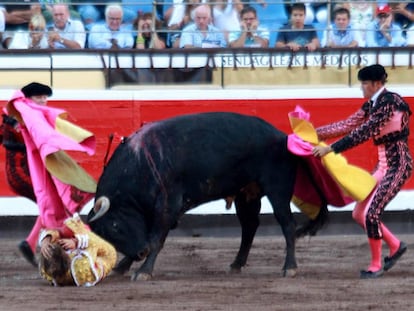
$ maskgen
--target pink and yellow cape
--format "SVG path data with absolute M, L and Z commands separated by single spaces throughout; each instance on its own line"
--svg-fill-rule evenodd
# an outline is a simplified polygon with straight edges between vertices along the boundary
M 366 171 L 358 167 L 349 164 L 344 156 L 332 152 L 321 158 L 317 158 L 313 156 L 312 151 L 313 147 L 319 145 L 327 145 L 319 141 L 317 133 L 310 120 L 310 114 L 297 105 L 295 110 L 288 114 L 293 134 L 288 135 L 288 149 L 293 153 L 302 157 L 307 165 L 299 167 L 297 174 L 294 196 L 292 201 L 298 208 L 312 219 L 316 217 L 323 202 L 336 207 L 342 207 L 354 201 L 362 201 L 369 195 L 376 185 L 375 179 Z
M 96 189 L 96 181 L 73 160 L 65 151 L 76 151 L 85 152 L 90 155 L 94 154 L 96 146 L 95 138 L 93 134 L 65 120 L 67 114 L 64 110 L 35 104 L 32 100 L 25 98 L 21 91 L 16 91 L 6 107 L 7 113 L 19 121 L 21 130 L 26 146 L 30 173 L 42 221 L 44 227 L 53 228 L 60 227 L 67 216 L 77 211 L 92 198 Z

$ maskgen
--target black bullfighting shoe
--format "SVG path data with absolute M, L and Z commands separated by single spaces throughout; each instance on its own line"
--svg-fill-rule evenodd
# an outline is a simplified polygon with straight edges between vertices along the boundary
M 401 240 L 399 248 L 394 255 L 390 256 L 386 256 L 384 259 L 384 270 L 386 271 L 390 270 L 406 251 L 407 249 L 407 245 L 403 242 Z
M 380 270 L 373 272 L 374 271 L 365 270 L 361 270 L 360 273 L 360 279 L 373 279 L 381 277 L 383 275 L 384 271 L 385 270 L 381 269 Z
M 35 267 L 38 267 L 35 257 L 27 241 L 23 240 L 24 241 L 20 242 L 18 246 L 19 250 L 25 259 L 31 264 Z

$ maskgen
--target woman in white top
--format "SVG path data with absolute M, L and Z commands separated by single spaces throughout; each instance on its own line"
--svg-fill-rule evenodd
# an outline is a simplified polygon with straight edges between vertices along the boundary
M 11 49 L 45 49 L 49 47 L 48 44 L 45 31 L 46 27 L 46 23 L 44 17 L 40 14 L 34 14 L 31 19 L 28 26 L 28 31 L 16 31 L 8 48 Z

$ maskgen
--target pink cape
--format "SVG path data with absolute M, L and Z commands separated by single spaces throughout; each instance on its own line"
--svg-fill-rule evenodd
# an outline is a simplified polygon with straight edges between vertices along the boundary
M 369 195 L 375 186 L 375 180 L 369 173 L 358 167 L 348 164 L 345 158 L 339 154 L 331 153 L 321 158 L 313 157 L 312 150 L 315 145 L 324 145 L 324 143 L 319 141 L 316 131 L 309 121 L 311 115 L 298 106 L 293 112 L 289 113 L 289 117 L 294 134 L 288 135 L 288 150 L 293 153 L 303 158 L 305 165 L 300 166 L 298 170 L 294 192 L 293 203 L 312 219 L 318 215 L 320 207 L 324 204 L 328 204 L 337 207 L 342 207 L 355 201 L 362 201 Z
M 85 152 L 90 155 L 94 155 L 96 144 L 95 137 L 90 133 L 63 119 L 66 115 L 65 110 L 35 104 L 31 99 L 26 99 L 21 91 L 17 91 L 7 105 L 7 112 L 18 120 L 21 125 L 21 130 L 26 146 L 30 173 L 43 227 L 54 228 L 60 227 L 65 219 L 82 208 L 94 195 L 96 184 L 95 180 L 80 167 L 65 151 L 76 151 Z

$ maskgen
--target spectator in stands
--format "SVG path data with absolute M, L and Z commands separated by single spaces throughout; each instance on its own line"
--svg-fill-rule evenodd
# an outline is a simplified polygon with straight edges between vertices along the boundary
M 405 34 L 408 46 L 414 46 L 414 2 L 401 2 L 399 3 L 390 3 L 390 4 L 394 18 L 395 23 L 399 25 L 402 29 Z
M 219 2 L 215 3 L 212 7 L 213 25 L 223 32 L 227 41 L 229 42 L 229 33 L 231 32 L 240 30 L 240 14 L 244 6 L 240 0 L 226 0 L 228 1 Z
M 219 47 L 225 47 L 227 44 L 223 33 L 217 28 L 211 24 L 211 10 L 209 6 L 204 4 L 197 7 L 194 11 L 194 24 L 191 24 L 184 28 L 180 40 L 180 48 L 187 48 L 200 47 L 204 48 Z
M 366 47 L 366 30 L 369 24 L 373 21 L 375 17 L 375 13 L 377 5 L 375 1 L 359 0 L 351 0 L 353 1 L 341 2 L 333 6 L 334 10 L 339 7 L 344 7 L 348 9 L 350 13 L 350 24 L 355 30 L 359 31 L 359 47 Z
M 350 14 L 349 10 L 343 7 L 339 7 L 339 8 L 335 10 L 333 16 L 334 24 L 331 24 L 325 32 L 322 40 L 321 47 L 357 47 L 359 44 L 359 31 L 352 28 L 350 24 Z
M 166 46 L 166 33 L 157 31 L 161 29 L 162 22 L 157 19 L 155 21 L 155 26 L 153 27 L 154 18 L 152 13 L 149 12 L 139 15 L 136 22 L 133 23 L 137 31 L 137 36 L 135 42 L 135 48 L 140 49 L 145 49 L 149 48 L 158 49 L 164 49 Z
M 47 29 L 49 30 L 48 37 L 49 48 L 61 49 L 63 48 L 72 49 L 81 49 L 85 47 L 86 33 L 83 24 L 80 20 L 74 20 L 70 19 L 70 13 L 69 8 L 67 4 L 56 4 L 52 6 L 53 21 L 54 21 L 52 26 Z
M 52 8 L 53 4 L 59 4 L 63 3 L 68 4 L 69 9 L 70 13 L 70 17 L 73 19 L 80 19 L 80 14 L 74 8 L 72 5 L 69 4 L 73 2 L 74 1 L 68 0 L 41 0 L 37 1 L 42 5 L 42 13 L 46 21 L 46 24 L 51 24 L 53 21 L 53 17 Z
M 304 1 L 305 7 L 305 19 L 304 24 L 309 25 L 315 22 L 325 24 L 327 23 L 328 14 L 326 13 L 328 12 L 327 7 L 327 2 L 324 2 L 316 0 L 306 0 L 308 1 Z M 286 13 L 287 11 L 290 16 L 291 3 L 295 2 L 297 1 L 287 1 L 286 0 L 285 5 Z
M 194 9 L 202 2 L 199 0 L 174 0 L 173 5 L 166 13 L 164 17 L 169 31 L 167 38 L 167 47 L 178 48 L 182 29 L 183 29 L 189 24 L 194 22 L 193 18 L 194 16 Z
M 3 34 L 5 30 L 5 13 L 6 15 L 5 8 L 1 6 L 0 7 L 0 42 L 4 41 L 3 40 Z M 0 45 L 0 49 L 4 48 L 3 47 L 1 43 Z
M 18 30 L 27 31 L 28 27 L 31 17 L 35 14 L 41 14 L 41 6 L 37 0 L 29 0 L 22 2 L 25 4 L 18 4 L 20 3 L 12 4 L 5 4 L 2 11 L 5 17 L 5 31 L 3 35 L 3 39 L 2 43 L 5 48 L 8 48 L 13 36 L 14 32 Z
M 268 47 L 269 43 L 269 32 L 266 28 L 259 25 L 259 21 L 257 17 L 257 11 L 252 7 L 248 6 L 243 8 L 240 15 L 241 19 L 241 30 L 236 32 L 231 32 L 229 36 L 229 43 L 230 47 Z
M 141 15 L 145 12 L 153 12 L 153 2 L 149 0 L 122 0 L 122 5 L 124 12 L 124 23 L 132 25 L 135 20 L 137 15 Z M 163 20 L 163 8 L 164 4 L 163 1 L 159 1 L 158 4 L 155 4 L 156 15 L 159 20 Z
M 34 14 L 29 22 L 28 31 L 19 31 L 15 32 L 11 41 L 8 48 L 11 49 L 44 49 L 49 47 L 47 40 L 46 32 L 46 22 L 42 14 Z
M 372 23 L 368 25 L 366 36 L 367 42 L 367 47 L 392 47 L 405 46 L 407 42 L 403 36 L 401 28 L 397 24 L 393 22 L 393 17 L 391 13 L 391 9 L 389 5 L 383 5 L 377 7 L 376 12 L 376 19 Z
M 310 51 L 315 51 L 320 45 L 315 28 L 311 25 L 304 25 L 306 11 L 304 3 L 292 3 L 290 10 L 290 24 L 282 27 L 279 29 L 278 38 L 277 36 L 275 47 L 287 47 L 293 51 L 297 51 L 302 47 L 307 49 Z
M 132 48 L 134 43 L 133 35 L 129 29 L 125 29 L 122 25 L 123 13 L 123 8 L 119 5 L 116 4 L 112 5 L 108 5 L 105 10 L 105 24 L 95 24 L 91 29 L 88 40 L 88 47 L 96 49 L 125 48 Z

